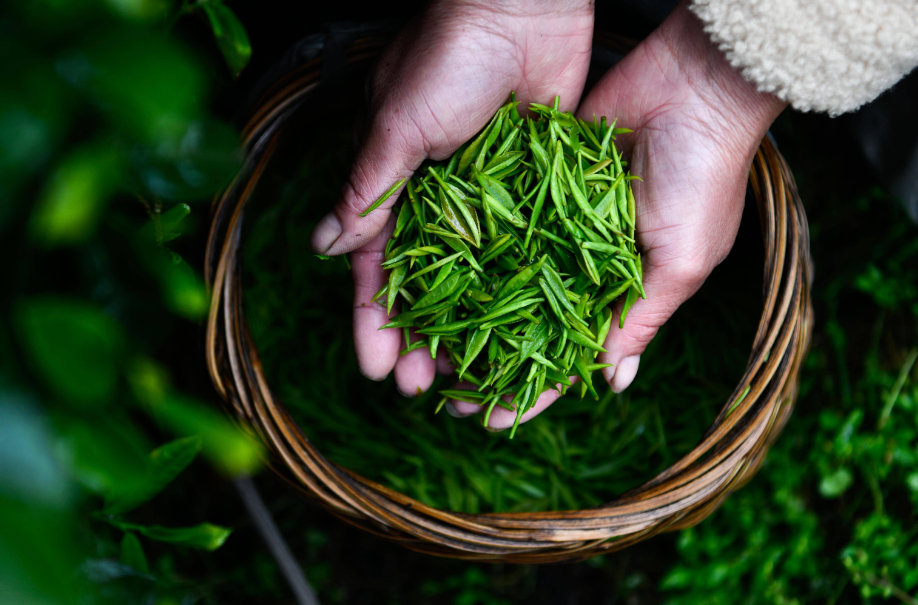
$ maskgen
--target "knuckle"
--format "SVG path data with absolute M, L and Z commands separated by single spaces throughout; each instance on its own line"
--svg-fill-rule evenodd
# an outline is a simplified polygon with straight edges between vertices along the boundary
M 642 350 L 650 343 L 657 333 L 659 326 L 657 323 L 635 318 L 635 320 L 626 320 L 625 327 L 621 336 L 622 344 L 633 351 L 635 349 Z
M 357 164 L 352 169 L 343 187 L 342 196 L 342 202 L 343 210 L 349 214 L 359 214 L 365 210 L 372 202 L 368 197 L 368 192 L 371 186 L 369 176 L 366 171 L 361 165 Z
M 698 257 L 690 258 L 687 257 L 674 260 L 666 266 L 666 272 L 668 280 L 681 284 L 694 286 L 703 282 L 711 270 L 708 263 Z

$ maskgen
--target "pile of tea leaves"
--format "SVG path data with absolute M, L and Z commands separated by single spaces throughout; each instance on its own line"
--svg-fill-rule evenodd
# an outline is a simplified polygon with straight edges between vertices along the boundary
M 435 411 L 441 390 L 453 386 L 457 376 L 439 377 L 427 394 L 409 399 L 398 395 L 391 377 L 383 382 L 368 381 L 359 373 L 352 340 L 353 289 L 347 259 L 318 260 L 308 246 L 309 234 L 339 193 L 352 162 L 350 124 L 330 123 L 290 133 L 266 169 L 247 208 L 243 246 L 243 303 L 248 324 L 259 351 L 269 385 L 311 441 L 330 461 L 433 506 L 467 513 L 577 509 L 599 505 L 654 477 L 698 443 L 741 377 L 761 309 L 761 246 L 754 207 L 743 224 L 737 247 L 694 297 L 680 309 L 648 347 L 633 385 L 623 394 L 614 394 L 600 380 L 595 385 L 599 401 L 570 393 L 559 399 L 548 413 L 530 420 L 509 447 L 508 433 L 483 432 L 475 419 L 457 419 Z
M 512 98 L 477 136 L 465 144 L 447 161 L 428 163 L 407 181 L 394 230 L 387 244 L 382 268 L 389 270 L 388 282 L 373 299 L 384 299 L 389 313 L 400 300 L 402 312 L 383 328 L 404 329 L 405 352 L 426 347 L 433 359 L 442 345 L 461 378 L 477 388 L 444 390 L 442 396 L 479 403 L 484 409 L 484 426 L 496 404 L 517 413 L 509 437 L 513 438 L 522 415 L 533 406 L 544 389 L 555 387 L 564 393 L 573 374 L 580 378 L 581 398 L 589 391 L 598 400 L 591 374 L 609 365 L 594 363 L 612 324 L 611 302 L 626 295 L 620 328 L 636 298 L 644 296 L 641 258 L 635 246 L 635 200 L 623 159 L 614 142 L 616 135 L 632 132 L 594 117 L 592 124 L 560 110 L 557 96 L 553 107 L 532 103 L 532 117 L 521 117 Z M 390 196 L 404 181 L 397 183 L 361 215 L 366 216 Z M 420 337 L 412 342 L 409 327 Z

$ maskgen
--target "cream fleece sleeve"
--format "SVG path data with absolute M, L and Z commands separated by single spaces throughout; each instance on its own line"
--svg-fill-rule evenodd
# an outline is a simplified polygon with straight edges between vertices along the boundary
M 692 11 L 705 23 L 705 29 L 733 65 L 762 91 L 773 93 L 799 110 L 826 112 L 834 115 L 852 111 L 872 100 L 899 80 L 918 64 L 918 0 L 693 0 Z

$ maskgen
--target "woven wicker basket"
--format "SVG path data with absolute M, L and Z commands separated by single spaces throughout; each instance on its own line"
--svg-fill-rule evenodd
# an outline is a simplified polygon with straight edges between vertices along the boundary
M 252 427 L 269 447 L 282 474 L 316 502 L 349 523 L 422 552 L 465 559 L 535 563 L 580 560 L 628 546 L 660 532 L 678 530 L 700 522 L 756 473 L 765 455 L 791 414 L 797 393 L 799 371 L 809 345 L 811 324 L 809 236 L 806 219 L 790 170 L 770 139 L 764 139 L 752 165 L 749 184 L 759 206 L 765 251 L 763 311 L 744 376 L 701 442 L 686 456 L 652 480 L 605 505 L 588 510 L 508 514 L 498 513 L 471 515 L 435 509 L 328 462 L 271 392 L 246 322 L 242 300 L 240 246 L 244 208 L 288 123 L 309 96 L 320 90 L 321 63 L 317 58 L 282 77 L 261 100 L 244 130 L 247 159 L 239 175 L 216 200 L 208 243 L 205 272 L 212 294 L 206 337 L 206 359 L 215 387 L 245 425 Z M 366 65 L 380 52 L 383 40 L 366 38 L 353 43 L 345 52 L 349 66 Z M 598 44 L 621 46 L 621 41 L 597 37 Z

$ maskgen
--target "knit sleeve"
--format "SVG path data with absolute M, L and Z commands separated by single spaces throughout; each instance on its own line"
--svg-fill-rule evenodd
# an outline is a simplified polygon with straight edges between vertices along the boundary
M 704 23 L 706 31 L 725 54 L 729 62 L 762 91 L 773 93 L 799 110 L 825 112 L 835 115 L 852 111 L 875 98 L 898 81 L 918 64 L 918 0 L 694 0 L 692 10 Z

